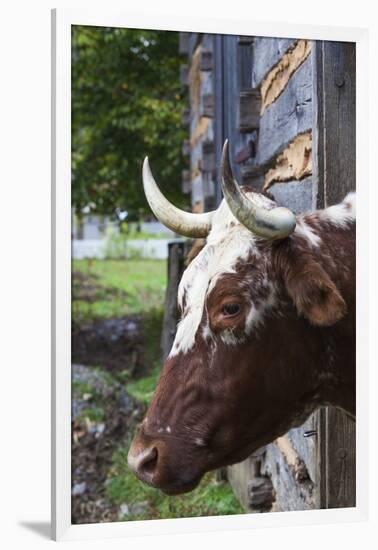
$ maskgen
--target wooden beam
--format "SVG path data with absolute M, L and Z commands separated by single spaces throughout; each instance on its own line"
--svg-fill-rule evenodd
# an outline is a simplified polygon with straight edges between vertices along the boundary
M 180 83 L 184 86 L 188 86 L 189 82 L 189 69 L 188 64 L 181 64 L 180 69 Z
M 266 76 L 260 85 L 261 93 L 261 114 L 279 97 L 286 87 L 292 75 L 309 56 L 311 49 L 311 42 L 308 40 L 299 40 L 287 51 L 279 61 Z
M 260 121 L 261 99 L 260 91 L 256 89 L 240 90 L 240 104 L 239 127 L 240 132 L 245 133 L 249 133 L 259 128 Z
M 214 116 L 214 94 L 212 93 L 207 93 L 202 95 L 201 102 L 200 115 L 204 117 L 211 118 L 215 117 Z
M 272 184 L 269 188 L 269 193 L 273 195 L 274 199 L 279 206 L 284 206 L 291 209 L 295 213 L 307 212 L 312 210 L 314 198 L 314 194 L 312 177 L 311 176 L 299 181 L 290 181 L 283 183 L 278 183 Z
M 310 132 L 298 135 L 294 139 L 276 159 L 275 166 L 268 171 L 265 176 L 264 189 L 268 189 L 273 183 L 280 182 L 284 182 L 294 180 L 300 180 L 312 174 L 312 137 Z
M 191 189 L 191 179 L 190 170 L 183 170 L 182 173 L 182 191 L 185 195 L 186 194 L 190 193 Z
M 314 151 L 313 177 L 317 186 L 317 208 L 335 204 L 342 200 L 347 192 L 355 189 L 356 179 L 356 49 L 355 43 L 319 41 L 313 43 L 313 51 L 314 127 L 313 131 Z M 331 407 L 325 407 L 320 410 L 319 421 L 320 442 L 319 455 L 321 487 L 321 508 L 349 507 L 356 505 L 356 429 L 355 422 L 340 411 Z
M 261 82 L 269 72 L 279 61 L 290 47 L 295 43 L 295 39 L 291 38 L 255 37 L 253 47 L 253 59 L 252 82 L 255 87 L 260 86 Z
M 182 144 L 182 152 L 183 156 L 190 156 L 191 149 L 190 146 L 190 141 L 188 140 L 184 140 Z
M 240 35 L 238 38 L 238 44 L 241 46 L 249 46 L 253 45 L 255 37 L 253 36 Z
M 200 70 L 203 71 L 208 71 L 212 70 L 213 66 L 213 56 L 212 51 L 203 49 L 201 50 L 200 63 Z
M 184 128 L 185 127 L 189 126 L 190 122 L 190 115 L 191 117 L 190 109 L 188 108 L 184 108 L 181 113 L 181 124 Z
M 179 53 L 182 54 L 186 54 L 186 56 L 189 52 L 189 43 L 190 33 L 186 32 L 180 32 L 179 35 Z
M 294 74 L 290 79 L 284 91 L 270 107 L 266 110 L 261 118 L 260 123 L 258 146 L 256 161 L 259 164 L 267 164 L 273 160 L 298 134 L 312 130 L 312 75 L 311 60 L 309 57 Z

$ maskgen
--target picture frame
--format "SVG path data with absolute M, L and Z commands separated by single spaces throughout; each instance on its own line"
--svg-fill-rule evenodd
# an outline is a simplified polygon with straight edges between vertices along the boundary
M 53 10 L 52 15 L 52 285 L 52 531 L 54 540 L 77 540 L 185 532 L 202 532 L 214 530 L 247 529 L 276 526 L 318 524 L 359 521 L 366 519 L 368 512 L 368 482 L 369 478 L 368 457 L 369 440 L 368 425 L 368 332 L 366 325 L 368 306 L 368 287 L 366 280 L 368 269 L 368 215 L 369 191 L 365 184 L 367 180 L 368 121 L 367 106 L 368 83 L 367 76 L 368 35 L 365 29 L 255 22 L 247 19 L 227 21 L 214 19 L 157 17 L 127 10 L 121 13 L 108 10 Z M 357 481 L 356 507 L 352 508 L 239 515 L 99 524 L 71 525 L 71 428 L 70 424 L 71 406 L 71 199 L 71 25 L 80 25 L 185 31 L 196 31 L 210 33 L 308 38 L 315 40 L 334 40 L 356 43 L 357 126 L 357 199 L 358 203 L 357 246 L 357 417 L 356 423 L 357 439 Z

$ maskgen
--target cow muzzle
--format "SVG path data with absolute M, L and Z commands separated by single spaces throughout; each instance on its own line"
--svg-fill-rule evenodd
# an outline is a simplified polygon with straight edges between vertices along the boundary
M 153 478 L 158 464 L 159 454 L 158 448 L 155 445 L 144 449 L 136 449 L 132 446 L 129 451 L 128 456 L 128 464 L 130 468 L 137 477 L 146 483 L 153 484 Z
M 161 490 L 165 493 L 169 495 L 184 493 L 190 491 L 196 487 L 202 476 L 195 473 L 189 465 L 185 464 L 175 464 L 174 460 L 177 455 L 175 451 L 170 444 L 169 440 L 159 439 L 155 439 L 148 441 L 137 434 L 132 443 L 128 455 L 128 465 L 135 475 L 142 481 L 151 486 Z

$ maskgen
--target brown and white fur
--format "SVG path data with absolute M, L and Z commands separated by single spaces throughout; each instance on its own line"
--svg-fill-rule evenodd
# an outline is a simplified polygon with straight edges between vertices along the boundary
M 312 411 L 322 404 L 332 404 L 345 410 L 351 415 L 355 415 L 355 194 L 349 194 L 342 203 L 323 210 L 298 216 L 295 231 L 287 238 L 273 241 L 257 237 L 237 221 L 223 200 L 214 216 L 211 231 L 203 247 L 187 268 L 180 283 L 178 297 L 181 318 L 170 354 L 164 365 L 152 402 L 130 448 L 129 464 L 139 478 L 171 495 L 193 489 L 206 471 L 237 462 L 305 420 Z M 263 207 L 275 206 L 267 197 L 259 195 Z M 230 305 L 238 312 L 229 316 Z

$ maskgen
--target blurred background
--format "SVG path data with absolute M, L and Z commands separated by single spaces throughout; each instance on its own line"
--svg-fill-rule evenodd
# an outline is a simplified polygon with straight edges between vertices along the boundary
M 181 152 L 187 131 L 181 124 L 182 113 L 188 102 L 187 91 L 179 75 L 183 60 L 179 45 L 179 34 L 175 32 L 72 26 L 72 401 L 72 523 L 82 523 L 240 513 L 243 509 L 225 480 L 215 473 L 208 474 L 199 487 L 188 495 L 171 498 L 139 482 L 127 468 L 127 451 L 136 424 L 141 421 L 156 384 L 158 374 L 175 326 L 175 313 L 165 318 L 167 337 L 162 336 L 165 309 L 175 310 L 177 280 L 183 267 L 183 240 L 161 225 L 152 215 L 144 196 L 141 178 L 141 167 L 144 156 L 148 154 L 153 171 L 164 194 L 180 208 L 191 208 L 190 197 L 182 193 L 182 172 L 189 160 Z M 176 271 L 169 299 L 166 298 L 169 247 L 176 260 Z

